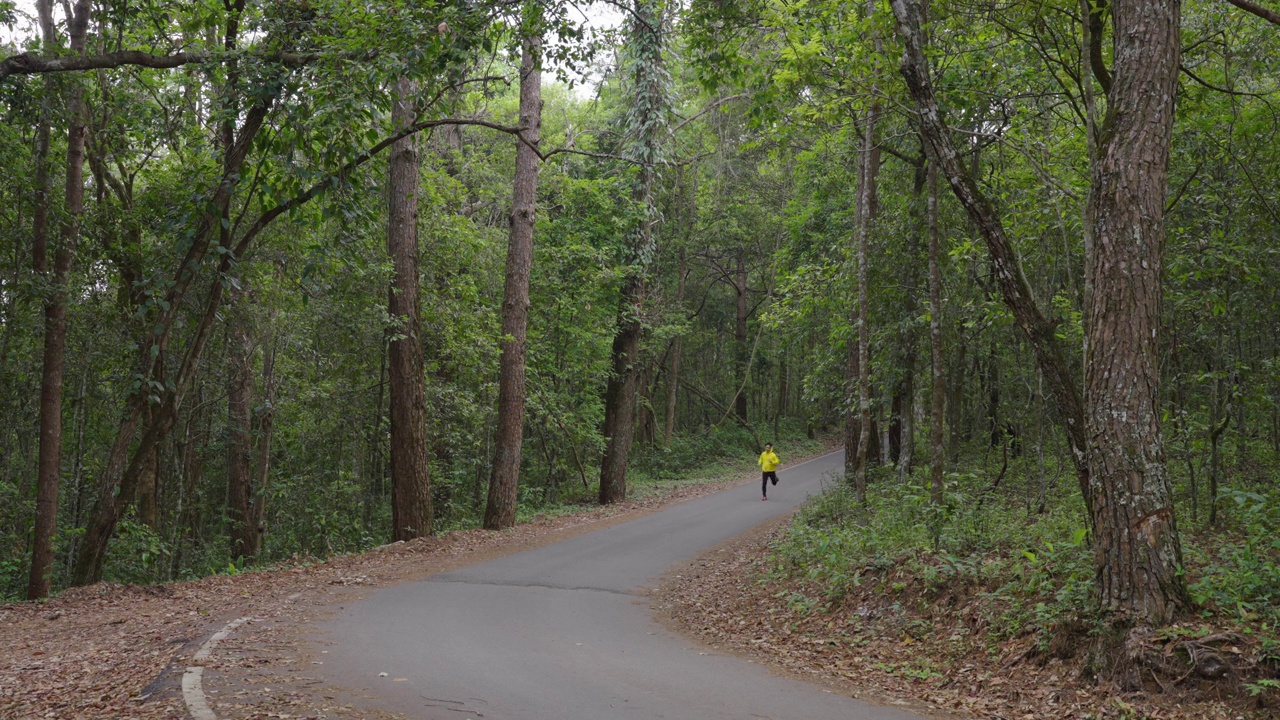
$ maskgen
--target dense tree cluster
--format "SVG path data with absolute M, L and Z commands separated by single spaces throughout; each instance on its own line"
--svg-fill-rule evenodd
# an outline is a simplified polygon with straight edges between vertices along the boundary
M 154 581 L 219 571 L 231 564 L 346 551 L 473 523 L 507 528 L 521 510 L 588 496 L 607 503 L 626 497 L 628 472 L 669 473 L 714 451 L 742 452 L 788 433 L 842 432 L 849 480 L 865 510 L 868 482 L 923 483 L 940 506 L 949 476 L 1000 459 L 990 490 L 1037 512 L 1052 494 L 1074 494 L 1094 549 L 1098 600 L 1131 620 L 1167 621 L 1187 608 L 1178 529 L 1228 523 L 1226 495 L 1272 497 L 1280 445 L 1280 265 L 1278 261 L 1280 16 L 1245 0 L 1082 2 L 711 2 L 626 4 L 621 28 L 596 33 L 572 3 L 257 1 L 131 4 L 37 0 L 31 16 L 0 3 L 15 39 L 0 54 L 0 521 L 0 593 L 13 598 L 101 580 Z M 602 75 L 594 90 L 566 85 L 567 70 L 593 67 Z M 1010 462 L 1024 469 L 1025 487 L 1000 486 Z

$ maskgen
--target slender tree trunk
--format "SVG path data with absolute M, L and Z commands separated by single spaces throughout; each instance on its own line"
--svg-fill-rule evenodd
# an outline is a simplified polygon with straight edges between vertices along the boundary
M 502 529 L 515 525 L 519 471 L 521 463 L 525 406 L 525 360 L 530 274 L 533 255 L 534 229 L 539 161 L 536 149 L 540 139 L 541 111 L 541 36 L 532 27 L 523 43 L 520 83 L 519 119 L 520 133 L 517 145 L 516 163 L 502 314 L 503 339 L 499 375 L 498 425 L 495 441 L 495 453 L 484 523 L 487 529 Z M 526 17 L 525 24 L 530 25 L 537 23 L 536 18 Z M 536 6 L 530 2 L 525 14 L 533 13 Z
M 58 476 L 61 423 L 46 422 L 45 399 L 54 400 L 54 388 L 45 389 L 45 373 L 42 372 L 40 430 L 40 451 L 37 461 L 37 498 L 32 557 L 28 588 L 28 599 L 33 600 L 49 596 L 55 549 L 53 542 L 57 524 Z M 35 169 L 35 202 L 32 225 L 32 266 L 38 276 L 48 277 L 48 217 L 50 206 L 49 154 L 51 135 L 49 116 L 52 92 L 46 91 L 36 132 Z M 45 53 L 49 54 L 56 45 L 51 0 L 38 0 L 37 7 L 44 36 Z M 44 354 L 45 363 L 51 359 L 48 346 L 50 338 L 46 332 Z M 6 362 L 9 335 L 17 323 L 6 323 Z M 50 434 L 48 445 L 51 457 L 46 457 L 46 433 Z M 48 320 L 49 299 L 45 302 L 46 324 Z M 47 472 L 46 467 L 52 467 L 53 473 Z
M 869 281 L 870 243 L 875 215 L 879 153 L 876 129 L 879 113 L 878 101 L 874 101 L 866 116 L 861 148 L 859 154 L 862 167 L 862 178 L 857 197 L 857 235 L 856 246 L 858 289 L 858 358 L 859 436 L 855 457 L 855 489 L 859 505 L 865 509 L 866 501 L 868 453 L 870 449 L 872 428 L 871 411 L 871 383 L 869 317 Z M 868 13 L 874 12 L 874 4 L 868 4 Z M 865 513 L 861 521 L 866 522 Z
M 987 395 L 987 404 L 986 408 L 989 442 L 989 447 L 998 448 L 1002 446 L 1005 433 L 1000 417 L 1000 402 L 1001 396 L 1000 389 L 999 354 L 994 332 L 991 333 L 985 376 Z
M 748 294 L 746 265 L 744 256 L 745 250 L 740 247 L 736 261 L 734 286 L 736 291 L 735 356 L 735 385 L 741 388 L 745 388 L 749 371 L 748 365 L 750 352 L 747 334 Z M 744 423 L 748 421 L 748 400 L 746 391 L 740 391 L 735 398 L 735 414 Z
M 50 276 L 46 248 L 32 248 L 37 272 L 46 276 L 50 286 L 46 296 L 40 404 L 40 429 L 35 526 L 32 561 L 28 587 L 28 599 L 46 598 L 50 591 L 53 562 L 61 465 L 62 421 L 62 402 L 67 322 L 67 286 L 83 213 L 86 113 L 81 84 L 73 79 L 65 84 L 68 125 L 64 216 Z M 83 54 L 86 44 L 90 4 L 87 0 L 78 0 L 69 19 L 70 49 L 73 54 Z M 52 49 L 55 42 L 51 1 L 41 0 L 38 7 L 46 48 Z M 37 153 L 48 157 L 48 131 L 46 125 Z M 47 213 L 47 174 L 43 204 Z M 48 231 L 41 227 L 37 236 L 42 237 Z M 39 167 L 46 165 L 38 157 Z
M 252 337 L 247 325 L 248 320 L 243 295 L 232 312 L 235 317 L 230 320 L 227 337 L 227 357 L 228 373 L 227 406 L 228 439 L 227 448 L 227 509 L 231 524 L 230 533 L 230 556 L 234 559 L 252 559 L 254 552 L 256 528 L 250 502 L 252 478 L 252 416 L 254 381 Z
M 920 281 L 918 267 L 922 248 L 927 258 L 929 226 L 926 195 L 928 178 L 927 159 L 922 155 L 920 164 L 916 166 L 913 181 L 914 216 L 916 227 L 908 256 L 907 281 L 907 296 L 904 311 L 908 329 L 902 333 L 901 377 L 895 390 L 893 407 L 896 447 L 891 447 L 891 456 L 898 465 L 899 480 L 909 479 L 913 469 L 915 450 L 916 365 L 918 332 L 913 321 L 919 311 Z
M 790 389 L 788 377 L 789 373 L 786 348 L 780 350 L 779 356 L 778 373 L 779 378 L 777 387 L 775 411 L 773 421 L 773 433 L 776 438 L 779 434 L 779 423 L 788 410 L 787 400 Z
M 930 424 L 930 496 L 935 508 L 941 508 L 944 501 L 944 473 L 946 457 L 944 442 L 944 431 L 946 391 L 945 356 L 942 327 L 942 285 L 940 236 L 938 210 L 937 166 L 932 160 L 928 161 L 928 190 L 927 213 L 931 367 Z M 934 534 L 936 544 L 940 530 L 935 527 Z
M 91 364 L 86 357 L 82 365 L 81 380 L 76 405 L 74 424 L 76 429 L 75 458 L 72 475 L 71 493 L 72 505 L 70 518 L 72 527 L 78 527 L 81 517 L 86 446 L 85 435 L 88 422 L 86 402 L 89 376 Z M 66 569 L 69 574 L 73 568 L 76 547 L 74 541 L 68 549 L 66 560 Z
M 1061 343 L 1057 337 L 1057 323 L 1050 321 L 1040 311 L 999 217 L 961 160 L 940 112 L 929 74 L 928 62 L 924 53 L 925 40 L 921 29 L 922 11 L 918 0 L 890 0 L 905 47 L 900 69 L 919 113 L 919 120 L 928 155 L 949 182 L 955 195 L 984 239 L 993 271 L 1003 299 L 1035 352 L 1065 425 L 1070 452 L 1082 493 L 1088 504 L 1090 496 L 1083 404 L 1078 381 L 1071 372 Z
M 657 214 L 653 195 L 660 150 L 660 137 L 664 124 L 665 91 L 663 87 L 662 48 L 662 19 L 652 0 L 637 0 L 630 33 L 633 70 L 636 141 L 629 152 L 641 167 L 632 197 L 641 207 L 642 219 L 630 238 L 631 266 L 623 283 L 617 320 L 618 326 L 611 348 L 611 373 L 606 385 L 604 427 L 606 444 L 602 460 L 599 484 L 599 501 L 604 505 L 625 499 L 628 456 L 633 439 L 637 390 L 637 375 L 641 336 L 643 331 L 642 314 L 648 269 L 656 255 L 653 230 Z
M 1222 469 L 1220 445 L 1222 436 L 1231 422 L 1231 389 L 1224 398 L 1221 387 L 1223 381 L 1215 375 L 1212 383 L 1210 433 L 1209 437 L 1210 453 L 1208 484 L 1208 511 L 1207 526 L 1211 528 L 1216 527 L 1218 520 L 1219 485 Z
M 678 394 L 681 366 L 681 338 L 678 334 L 672 341 L 672 349 L 668 382 L 668 394 L 663 437 L 663 446 L 669 446 L 675 429 Z M 679 253 L 679 259 L 677 283 L 676 308 L 683 312 L 686 277 L 686 255 L 685 248 L 681 247 Z
M 163 451 L 159 440 L 142 461 L 142 468 L 139 479 L 136 509 L 136 516 L 138 523 L 155 530 L 159 527 L 159 503 L 160 469 Z
M 862 436 L 858 397 L 861 373 L 860 352 L 859 343 L 856 334 L 847 341 L 846 366 L 847 389 L 845 394 L 844 413 L 845 418 L 844 429 L 844 465 L 845 479 L 852 484 L 856 477 L 856 469 L 860 443 Z M 856 331 L 859 315 L 859 309 L 856 302 L 851 305 L 850 324 Z M 863 184 L 859 170 L 859 187 Z
M 1167 623 L 1190 604 L 1183 579 L 1181 550 L 1163 452 L 1158 341 L 1161 315 L 1165 209 L 1168 167 L 1179 66 L 1180 0 L 1121 0 L 1113 4 L 1115 66 L 1098 164 L 1092 178 L 1093 258 L 1087 270 L 1093 283 L 1087 330 L 1090 350 L 1085 359 L 1085 416 L 1097 580 L 1102 606 L 1135 623 Z
M 275 371 L 276 348 L 272 346 L 263 351 L 262 385 L 264 390 L 263 409 L 259 419 L 256 475 L 258 484 L 250 492 L 250 519 L 247 550 L 247 557 L 257 557 L 261 552 L 265 529 L 266 492 L 269 486 L 274 425 L 277 378 Z
M 384 399 L 386 392 L 388 364 L 387 349 L 388 341 L 384 336 L 379 359 L 379 379 L 375 401 L 375 410 L 372 420 L 369 424 L 368 445 L 368 476 L 369 484 L 364 499 L 363 514 L 365 525 L 372 528 L 375 505 L 380 505 L 386 495 L 386 465 L 382 459 L 384 407 Z
M 425 371 L 420 330 L 417 220 L 418 166 L 417 136 L 410 135 L 394 143 L 389 160 L 389 201 L 388 252 L 394 266 L 388 313 L 396 324 L 396 336 L 389 343 L 390 453 L 392 494 L 392 539 L 399 542 L 430 534 L 432 517 L 426 422 Z M 413 81 L 403 77 L 396 82 L 392 122 L 394 127 L 401 128 L 413 123 L 412 99 L 417 90 Z

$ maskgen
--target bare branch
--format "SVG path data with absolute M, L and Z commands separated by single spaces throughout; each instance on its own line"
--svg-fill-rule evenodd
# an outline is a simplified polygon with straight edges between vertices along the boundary
M 1180 65 L 1180 70 L 1197 83 L 1208 89 L 1218 92 L 1230 95 L 1261 98 L 1267 98 L 1266 94 L 1232 90 L 1211 84 L 1197 75 L 1184 65 Z
M 690 117 L 683 120 L 669 130 L 669 135 L 673 136 L 686 125 L 691 122 L 710 111 L 730 101 L 748 97 L 747 93 L 740 93 L 715 100 L 704 108 Z

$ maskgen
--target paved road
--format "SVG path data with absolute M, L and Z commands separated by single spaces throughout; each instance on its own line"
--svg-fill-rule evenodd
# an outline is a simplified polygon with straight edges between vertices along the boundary
M 760 665 L 701 649 L 654 621 L 642 592 L 665 571 L 713 546 L 794 509 L 809 494 L 817 492 L 843 464 L 842 454 L 834 453 L 779 471 L 780 483 L 767 503 L 760 501 L 758 484 L 745 484 L 569 540 L 380 591 L 352 605 L 325 626 L 328 653 L 319 669 L 330 682 L 374 696 L 379 707 L 424 720 L 612 720 L 616 719 L 727 720 L 762 718 L 774 720 L 919 720 L 915 715 L 862 703 L 805 683 L 776 676 Z

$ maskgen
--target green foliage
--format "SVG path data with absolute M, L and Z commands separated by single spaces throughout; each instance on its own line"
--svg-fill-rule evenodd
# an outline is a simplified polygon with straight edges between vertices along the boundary
M 932 507 L 927 489 L 882 477 L 869 488 L 867 525 L 859 523 L 863 515 L 849 484 L 833 476 L 825 492 L 804 506 L 776 551 L 776 573 L 803 578 L 830 604 L 837 604 L 854 588 L 867 582 L 886 584 L 887 593 L 901 592 L 910 581 L 925 595 L 976 594 L 986 597 L 983 607 L 996 628 L 993 640 L 1039 632 L 1042 644 L 1063 624 L 1091 618 L 1092 560 L 1076 499 L 1069 493 L 1057 493 L 1044 514 L 1028 514 L 1026 507 L 990 493 L 988 478 L 954 474 L 948 479 L 943 508 Z M 1005 483 L 1030 484 L 1031 478 L 1006 478 Z M 941 532 L 936 547 L 933 536 L 935 526 Z
M 1237 490 L 1227 490 L 1224 501 L 1234 506 L 1236 520 L 1239 526 L 1238 535 L 1221 537 L 1208 536 L 1191 545 L 1187 557 L 1199 571 L 1188 585 L 1194 599 L 1207 613 L 1215 613 L 1237 621 L 1260 620 L 1274 628 L 1280 627 L 1280 494 L 1271 489 L 1267 494 Z
M 0 602 L 13 602 L 25 599 L 30 566 L 26 558 L 18 557 L 11 557 L 0 561 Z
M 130 518 L 126 518 L 117 526 L 116 541 L 111 547 L 104 571 L 104 580 L 132 584 L 149 584 L 167 564 L 171 557 L 172 549 L 155 530 Z

